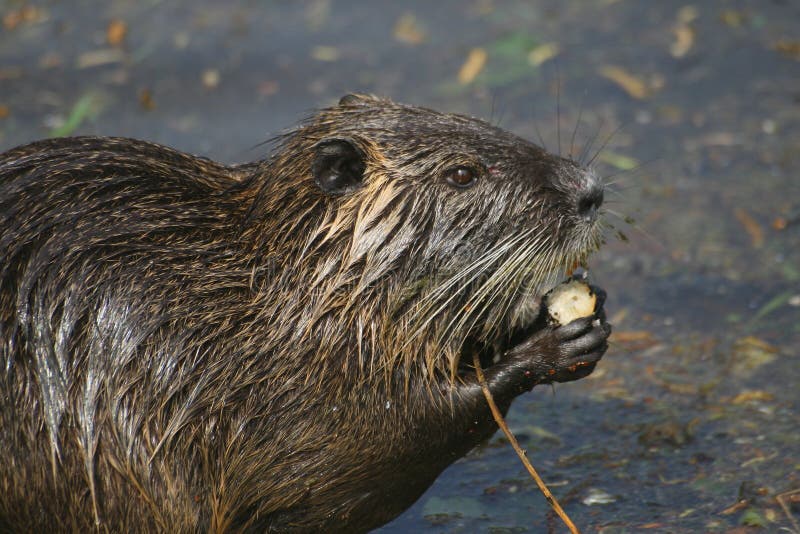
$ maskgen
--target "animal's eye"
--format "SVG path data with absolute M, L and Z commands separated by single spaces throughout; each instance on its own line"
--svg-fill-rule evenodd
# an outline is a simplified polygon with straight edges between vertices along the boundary
M 446 178 L 449 184 L 459 188 L 465 188 L 474 185 L 477 179 L 477 174 L 475 170 L 469 167 L 460 166 L 449 170 L 446 174 Z

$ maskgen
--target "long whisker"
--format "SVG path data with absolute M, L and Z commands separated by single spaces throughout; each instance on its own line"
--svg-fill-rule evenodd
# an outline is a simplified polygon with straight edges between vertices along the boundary
M 558 141 L 558 156 L 562 155 L 561 139 L 560 116 L 560 109 L 561 87 L 561 77 L 559 64 L 557 63 L 558 74 L 556 102 L 557 137 Z
M 518 274 L 521 266 L 526 264 L 541 267 L 543 263 L 531 261 L 550 243 L 550 235 L 543 239 L 538 239 L 529 244 L 521 251 L 507 259 L 471 297 L 465 306 L 460 309 L 458 314 L 450 322 L 442 333 L 442 337 L 451 337 L 455 333 L 469 331 L 478 319 L 484 316 L 486 310 L 491 307 L 498 297 L 504 293 L 508 294 L 508 288 L 512 288 L 518 285 Z M 472 321 L 468 328 L 464 329 L 471 316 Z M 506 295 L 509 299 L 514 295 Z
M 422 299 L 420 304 L 435 300 L 441 295 L 446 293 L 452 286 L 461 282 L 470 273 L 480 269 L 487 263 L 492 261 L 506 249 L 525 237 L 526 236 L 511 236 L 498 243 L 485 254 L 454 275 L 446 282 L 440 285 L 429 295 Z
M 526 293 L 528 288 L 527 284 L 534 282 L 538 283 L 544 279 L 544 274 L 551 270 L 549 264 L 553 264 L 552 260 L 545 262 L 541 261 L 541 247 L 530 247 L 518 263 L 513 266 L 512 275 L 507 278 L 505 287 L 499 286 L 492 297 L 487 303 L 485 307 L 487 309 L 495 305 L 496 302 L 500 301 L 500 317 L 506 316 L 515 300 L 514 298 L 520 291 Z M 500 300 L 504 296 L 505 303 Z M 550 238 L 544 243 L 549 244 Z M 531 267 L 525 268 L 527 266 L 536 266 L 532 268 Z
M 599 155 L 618 132 L 627 127 L 629 123 L 626 122 L 620 125 L 614 130 L 610 133 L 592 157 L 586 164 L 586 167 L 590 166 Z
M 447 294 L 446 290 L 450 287 L 455 284 L 461 283 L 465 286 L 469 286 L 476 279 L 485 272 L 485 267 L 491 264 L 527 236 L 527 232 L 525 235 L 520 235 L 517 239 L 512 239 L 497 247 L 490 253 L 485 255 L 481 261 L 475 263 L 473 268 L 465 269 L 462 275 L 456 275 L 439 290 L 439 294 Z M 442 304 L 445 306 L 459 293 L 455 292 Z M 465 281 L 466 275 L 475 272 L 469 279 Z
M 507 270 L 508 260 L 507 260 L 472 294 L 466 305 L 460 308 L 457 313 L 444 329 L 441 334 L 441 337 L 446 337 L 454 330 L 459 330 L 463 327 L 463 323 L 467 318 L 471 309 L 479 304 L 489 290 L 497 283 L 496 281 L 503 278 Z
M 535 109 L 533 109 L 534 115 L 531 119 L 532 124 L 538 140 L 540 144 L 540 147 L 547 151 L 548 150 L 542 136 L 541 131 L 538 126 L 538 123 L 535 117 Z
M 490 298 L 484 301 L 484 305 L 473 314 L 471 322 L 467 325 L 465 319 L 459 327 L 465 331 L 472 331 L 478 321 L 482 319 L 488 310 L 494 308 L 498 310 L 494 313 L 494 317 L 505 317 L 511 307 L 518 300 L 520 291 L 526 293 L 525 287 L 540 287 L 547 274 L 556 272 L 558 265 L 553 255 L 541 256 L 542 247 L 547 245 L 549 240 L 545 240 L 537 245 L 532 245 L 526 248 L 515 261 L 508 263 L 501 276 L 497 278 L 500 283 L 496 285 Z M 484 327 L 484 335 L 490 335 L 490 328 Z M 493 327 L 488 322 L 487 327 Z M 522 280 L 528 280 L 524 284 Z
M 457 283 L 463 283 L 466 288 L 485 271 L 484 267 L 491 264 L 519 242 L 527 237 L 534 230 L 530 230 L 508 240 L 504 243 L 499 244 L 481 258 L 472 264 L 472 266 L 458 273 L 443 285 L 450 287 Z M 427 318 L 424 323 L 417 328 L 409 337 L 408 343 L 418 335 L 459 295 L 459 291 L 453 291 L 439 306 L 433 313 L 429 310 L 436 304 L 435 299 L 430 305 L 418 310 L 414 317 L 415 319 L 424 313 Z M 447 295 L 446 290 L 436 289 L 440 295 Z M 464 281 L 470 273 L 472 273 L 468 280 Z
M 605 207 L 604 211 L 618 218 L 624 223 L 628 225 L 656 245 L 661 249 L 667 249 L 663 242 L 648 232 L 639 225 L 634 222 L 631 218 L 623 215 L 615 210 Z
M 605 120 L 601 118 L 600 122 L 597 127 L 597 128 L 587 144 L 584 147 L 577 161 L 582 165 L 580 166 L 585 166 L 584 162 L 586 158 L 593 148 L 593 146 L 597 139 L 605 124 Z
M 633 167 L 629 169 L 623 169 L 618 171 L 602 177 L 602 181 L 605 186 L 614 185 L 619 182 L 618 180 L 612 181 L 611 178 L 619 177 L 629 173 L 633 173 L 662 159 L 663 159 L 663 156 L 658 156 L 640 163 Z
M 574 145 L 577 132 L 581 125 L 583 108 L 584 108 L 585 99 L 587 95 L 587 90 L 584 90 L 579 106 L 579 110 L 577 120 L 571 136 L 570 144 L 569 157 L 573 159 Z

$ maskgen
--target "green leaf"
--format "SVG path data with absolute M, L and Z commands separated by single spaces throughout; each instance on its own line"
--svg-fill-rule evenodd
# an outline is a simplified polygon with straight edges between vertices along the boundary
M 752 319 L 753 322 L 757 321 L 761 319 L 776 310 L 782 307 L 789 302 L 789 301 L 794 295 L 794 291 L 789 291 L 778 295 L 769 301 L 756 312 Z
M 739 521 L 739 524 L 745 526 L 766 527 L 768 524 L 765 518 L 754 509 L 749 509 L 744 512 Z
M 537 40 L 533 38 L 525 32 L 513 32 L 493 42 L 489 48 L 491 55 L 502 56 L 509 59 L 527 62 L 527 57 L 529 53 L 537 44 Z
M 74 104 L 70 113 L 64 124 L 50 131 L 50 137 L 62 137 L 71 135 L 83 122 L 89 116 L 92 111 L 94 100 L 94 95 L 86 93 Z
M 639 164 L 638 160 L 633 158 L 606 150 L 604 150 L 599 156 L 600 160 L 620 170 L 631 170 L 637 167 Z

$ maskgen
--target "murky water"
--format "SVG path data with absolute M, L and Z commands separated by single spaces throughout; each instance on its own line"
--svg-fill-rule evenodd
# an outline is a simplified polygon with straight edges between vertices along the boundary
M 226 161 L 252 160 L 264 155 L 259 143 L 349 90 L 374 92 L 412 103 L 489 118 L 514 131 L 561 151 L 592 154 L 616 131 L 595 161 L 618 193 L 609 196 L 609 221 L 630 239 L 615 238 L 591 261 L 594 280 L 608 290 L 607 310 L 616 328 L 613 346 L 594 376 L 573 384 L 538 389 L 517 401 L 509 416 L 510 425 L 572 518 L 587 532 L 725 532 L 744 525 L 762 525 L 768 531 L 799 528 L 798 494 L 776 497 L 800 488 L 800 146 L 800 3 L 788 1 L 635 2 L 631 0 L 416 2 L 370 3 L 330 0 L 304 2 L 118 1 L 28 2 L 0 1 L 0 149 L 54 134 L 101 134 L 146 138 Z M 508 445 L 498 437 L 446 471 L 421 500 L 382 532 L 513 532 L 561 530 Z M 632 215 L 635 228 L 622 221 Z

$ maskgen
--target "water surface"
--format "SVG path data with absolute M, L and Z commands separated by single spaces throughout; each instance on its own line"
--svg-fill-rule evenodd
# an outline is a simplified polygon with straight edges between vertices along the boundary
M 560 152 L 591 156 L 616 131 L 594 162 L 618 192 L 608 195 L 608 220 L 629 239 L 610 233 L 607 246 L 591 260 L 593 279 L 608 290 L 607 310 L 616 329 L 611 348 L 599 368 L 589 379 L 553 388 L 542 387 L 517 401 L 508 417 L 512 428 L 572 518 L 587 532 L 733 532 L 735 528 L 798 529 L 800 510 L 785 493 L 799 489 L 800 219 L 800 3 L 787 1 L 638 2 L 621 0 L 572 1 L 362 2 L 340 0 L 300 2 L 124 1 L 6 2 L 0 5 L 0 150 L 47 135 L 96 134 L 145 138 L 229 162 L 257 159 L 267 150 L 260 144 L 309 112 L 349 91 L 374 92 L 407 102 L 484 117 Z M 562 532 L 508 445 L 498 436 L 445 472 L 418 503 L 381 532 Z

